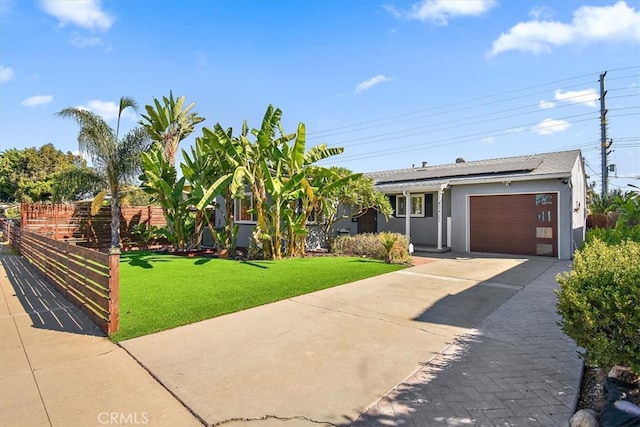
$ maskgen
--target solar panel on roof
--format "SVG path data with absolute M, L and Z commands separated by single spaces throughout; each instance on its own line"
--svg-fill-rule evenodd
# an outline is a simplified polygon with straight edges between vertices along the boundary
M 506 162 L 465 164 L 466 163 L 460 163 L 444 168 L 431 168 L 399 173 L 379 179 L 378 183 L 383 183 L 407 181 L 468 176 L 477 175 L 485 175 L 501 173 L 531 171 L 535 169 L 542 163 L 541 159 L 532 158 L 530 159 Z

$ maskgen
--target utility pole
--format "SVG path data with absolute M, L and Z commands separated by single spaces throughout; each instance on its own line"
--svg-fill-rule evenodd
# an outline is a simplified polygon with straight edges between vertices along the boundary
M 605 77 L 607 73 L 606 71 L 600 75 L 599 81 L 600 85 L 600 107 L 601 113 L 600 117 L 601 133 L 601 161 L 602 197 L 606 197 L 608 190 L 608 156 L 609 152 L 608 149 L 611 145 L 612 141 L 607 142 L 607 121 L 606 117 L 607 111 L 605 104 L 605 99 L 607 92 L 605 89 Z

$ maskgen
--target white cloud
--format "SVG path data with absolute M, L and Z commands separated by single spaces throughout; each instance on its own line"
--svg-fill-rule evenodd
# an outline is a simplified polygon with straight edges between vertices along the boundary
M 357 85 L 355 89 L 355 94 L 359 94 L 379 84 L 385 82 L 390 81 L 393 79 L 382 74 L 374 77 L 368 80 L 362 82 Z
M 527 128 L 525 127 L 517 127 L 515 128 L 511 128 L 506 131 L 508 133 L 518 133 L 522 132 L 527 131 Z
M 535 20 L 547 19 L 547 20 L 552 18 L 554 14 L 552 10 L 548 7 L 544 6 L 537 6 L 539 7 L 535 7 L 529 12 L 529 16 L 533 18 Z
M 533 127 L 532 131 L 541 135 L 550 135 L 554 133 L 561 132 L 567 130 L 571 126 L 569 122 L 562 120 L 557 120 L 548 118 L 543 120 L 534 127 Z
M 497 4 L 496 0 L 458 0 L 454 1 L 448 0 L 424 0 L 413 4 L 410 11 L 398 10 L 388 5 L 386 9 L 396 17 L 435 23 L 441 25 L 446 25 L 450 19 L 465 16 L 477 16 L 483 14 Z
M 507 32 L 501 34 L 499 38 L 494 41 L 489 56 L 496 56 L 501 53 L 513 50 L 534 53 L 546 53 L 551 52 L 553 48 L 573 43 L 582 43 L 586 44 L 603 41 L 629 41 L 640 44 L 640 12 L 627 5 L 625 1 L 620 1 L 613 5 L 600 7 L 590 6 L 583 6 L 576 10 L 570 23 L 564 23 L 556 21 L 535 19 L 531 21 L 518 23 Z
M 40 105 L 48 104 L 49 103 L 53 101 L 53 96 L 49 95 L 36 95 L 30 97 L 23 100 L 21 104 L 25 106 L 34 107 Z
M 564 101 L 579 104 L 583 104 L 595 108 L 597 107 L 597 101 L 599 101 L 599 96 L 598 92 L 594 89 L 585 89 L 587 90 L 574 91 L 570 91 L 564 92 L 561 90 L 556 90 L 554 93 L 555 100 L 560 101 Z
M 101 9 L 101 0 L 41 0 L 41 4 L 45 12 L 59 19 L 59 25 L 63 27 L 68 24 L 72 24 L 93 31 L 107 31 L 112 25 L 114 21 L 113 17 Z
M 541 100 L 539 103 L 539 107 L 542 109 L 551 109 L 555 107 L 556 103 L 551 101 Z
M 492 136 L 490 137 L 485 137 L 481 139 L 482 142 L 488 144 L 493 144 L 495 142 L 496 138 Z
M 2 65 L 0 65 L 0 82 L 2 83 L 10 81 L 13 77 L 14 76 L 14 72 L 12 68 L 10 67 L 6 67 Z
M 87 104 L 87 106 L 78 106 L 77 108 L 85 109 L 94 113 L 102 117 L 106 121 L 114 120 L 118 118 L 119 105 L 115 103 L 110 101 L 94 100 L 90 100 Z M 134 121 L 137 119 L 136 113 L 131 109 L 125 109 L 122 114 L 122 118 L 125 118 Z
M 89 37 L 84 36 L 74 33 L 71 37 L 71 42 L 74 46 L 79 47 L 87 47 L 100 46 L 104 45 L 104 41 L 98 37 L 93 36 Z

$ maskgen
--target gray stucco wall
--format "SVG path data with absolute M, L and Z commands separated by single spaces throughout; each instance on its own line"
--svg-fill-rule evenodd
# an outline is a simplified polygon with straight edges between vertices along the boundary
M 509 188 L 502 183 L 495 183 L 452 186 L 451 193 L 452 227 L 452 251 L 463 253 L 469 252 L 468 211 L 468 196 L 475 195 L 501 195 L 525 193 L 535 193 L 558 192 L 558 214 L 559 218 L 558 229 L 558 259 L 572 259 L 573 235 L 571 222 L 572 218 L 572 193 L 571 186 L 563 183 L 561 179 L 554 178 L 545 180 L 531 181 L 515 181 L 510 183 Z
M 585 238 L 586 228 L 587 209 L 586 208 L 586 179 L 584 173 L 583 162 L 581 158 L 578 158 L 573 168 L 572 173 L 571 185 L 572 189 L 572 228 L 573 250 L 578 249 L 581 245 Z
M 438 237 L 438 223 L 437 212 L 438 192 L 412 192 L 411 195 L 428 194 L 433 194 L 433 217 L 415 218 L 411 218 L 410 225 L 411 242 L 417 246 L 436 246 Z M 406 217 L 391 217 L 387 222 L 382 214 L 378 214 L 378 231 L 390 231 L 405 234 Z M 447 241 L 447 219 L 451 214 L 451 193 L 448 189 L 443 192 L 442 207 L 442 245 L 446 247 Z
M 255 223 L 238 223 L 239 227 L 236 246 L 241 247 L 248 247 L 253 231 L 255 227 Z M 224 227 L 225 223 L 225 216 L 226 212 L 224 200 L 223 196 L 217 196 L 216 199 L 217 207 L 215 215 L 215 227 L 217 228 Z M 205 245 L 207 241 L 207 237 L 210 239 L 210 235 L 206 237 L 207 232 L 204 239 Z

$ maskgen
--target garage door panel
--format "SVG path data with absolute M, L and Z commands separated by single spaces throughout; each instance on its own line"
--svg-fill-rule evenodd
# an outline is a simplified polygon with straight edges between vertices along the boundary
M 557 193 L 543 193 L 539 194 L 522 194 L 491 196 L 470 196 L 470 250 L 476 252 L 504 253 L 511 254 L 557 256 Z

